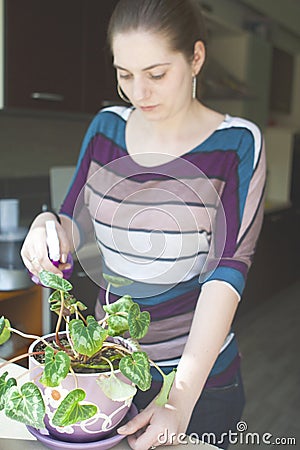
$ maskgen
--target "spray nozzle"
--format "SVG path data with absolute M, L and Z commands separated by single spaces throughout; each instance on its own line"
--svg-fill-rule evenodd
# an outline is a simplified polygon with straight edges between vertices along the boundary
M 46 222 L 46 240 L 48 248 L 49 256 L 50 260 L 53 262 L 58 262 L 60 259 L 60 248 L 59 241 L 55 225 L 55 221 L 51 220 L 47 221 Z

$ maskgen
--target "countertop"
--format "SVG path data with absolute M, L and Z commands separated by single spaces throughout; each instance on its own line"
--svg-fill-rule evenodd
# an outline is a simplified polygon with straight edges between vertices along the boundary
M 30 434 L 25 425 L 9 419 L 4 414 L 2 410 L 0 413 L 0 446 L 1 450 L 45 450 L 45 446 L 39 442 Z M 10 364 L 0 370 L 0 376 L 4 371 L 8 371 L 9 375 L 13 377 L 21 377 L 23 383 L 25 382 L 28 376 L 28 370 L 16 364 Z M 125 438 L 111 450 L 131 450 Z M 195 444 L 189 443 L 176 446 L 176 450 L 195 450 Z M 197 449 L 216 449 L 217 447 L 202 443 L 196 444 Z M 160 446 L 159 449 L 170 449 L 170 447 Z M 3 361 L 0 358 L 0 365 Z

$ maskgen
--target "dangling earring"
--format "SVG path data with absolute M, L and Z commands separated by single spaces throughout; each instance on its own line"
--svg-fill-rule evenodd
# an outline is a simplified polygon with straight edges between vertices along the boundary
M 117 90 L 118 94 L 123 101 L 127 103 L 131 103 L 131 102 L 124 94 L 120 87 L 119 83 L 117 83 Z
M 197 77 L 195 76 L 193 76 L 192 85 L 192 99 L 196 99 L 197 95 Z

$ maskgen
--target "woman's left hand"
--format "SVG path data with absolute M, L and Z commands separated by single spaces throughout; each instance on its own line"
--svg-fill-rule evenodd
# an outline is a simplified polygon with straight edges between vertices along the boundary
M 169 404 L 162 406 L 158 406 L 154 399 L 147 407 L 124 426 L 118 429 L 118 433 L 121 434 L 128 435 L 128 443 L 133 450 L 147 450 L 153 446 L 157 447 L 161 445 L 174 445 L 178 444 L 177 436 L 181 433 L 185 432 L 189 421 L 189 417 L 185 418 L 184 411 L 179 411 L 179 409 Z

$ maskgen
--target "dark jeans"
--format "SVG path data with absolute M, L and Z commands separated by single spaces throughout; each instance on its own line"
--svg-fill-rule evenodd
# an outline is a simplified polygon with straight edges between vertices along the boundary
M 229 430 L 236 433 L 236 425 L 241 418 L 245 402 L 244 390 L 240 371 L 238 371 L 232 380 L 226 385 L 204 389 L 194 409 L 188 428 L 187 433 L 195 441 L 197 436 L 203 441 L 217 446 L 223 449 L 227 449 L 230 443 L 228 434 Z M 150 391 L 144 392 L 139 391 L 133 401 L 139 410 L 145 408 L 159 391 L 159 383 L 153 383 L 153 387 Z

